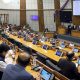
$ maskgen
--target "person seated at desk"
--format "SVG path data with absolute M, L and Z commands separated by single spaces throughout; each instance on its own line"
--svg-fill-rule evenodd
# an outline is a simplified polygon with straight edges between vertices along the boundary
M 0 47 L 0 80 L 1 80 L 1 79 L 3 72 L 7 65 L 5 61 L 5 55 L 6 55 L 8 50 L 10 50 L 9 46 L 4 44 L 1 44 Z
M 70 25 L 68 25 L 67 33 L 70 35 L 71 34 L 72 26 Z
M 48 28 L 45 28 L 44 32 L 49 32 Z
M 57 39 L 58 34 L 56 33 L 54 33 L 54 39 Z
M 68 52 L 67 57 L 66 59 L 60 59 L 58 63 L 58 65 L 61 69 L 61 73 L 70 79 L 76 79 L 78 76 L 78 71 L 76 67 L 75 63 L 72 62 L 73 56 L 74 58 L 74 53 L 69 53 Z
M 18 37 L 21 37 L 22 36 L 22 32 L 23 31 L 19 30 L 18 35 Z
M 69 47 L 74 48 L 74 43 L 72 41 L 69 45 Z
M 33 39 L 33 40 L 38 41 L 39 41 L 38 37 L 40 36 L 36 35 L 35 35 Z
M 26 53 L 20 53 L 18 57 L 15 65 L 9 64 L 6 68 L 4 72 L 1 80 L 7 80 L 5 79 L 10 80 L 34 80 L 33 76 L 28 73 L 25 69 L 25 67 L 29 64 L 30 60 L 30 55 Z

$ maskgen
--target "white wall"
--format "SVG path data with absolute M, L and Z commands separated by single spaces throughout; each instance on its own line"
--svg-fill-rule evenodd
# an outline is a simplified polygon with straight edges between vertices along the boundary
M 38 15 L 38 11 L 26 11 L 27 18 L 26 16 L 27 20 L 27 22 L 33 30 L 38 31 L 39 31 L 39 26 L 38 21 L 35 21 L 31 20 L 31 15 Z
M 0 9 L 20 9 L 20 0 L 11 0 L 11 2 L 9 3 L 4 3 L 4 1 L 2 0 L 0 0 Z M 8 0 L 6 0 L 6 1 L 7 1 Z
M 44 9 L 54 9 L 54 0 L 43 0 L 43 5 Z
M 7 10 L 0 10 L 0 14 L 9 14 L 9 24 L 13 24 L 20 25 L 20 15 L 19 11 L 15 11 Z
M 66 7 L 64 8 L 67 9 L 72 9 L 72 6 L 71 1 L 73 0 L 69 0 L 69 1 Z M 60 7 L 62 7 L 65 3 L 67 0 L 60 0 Z
M 26 9 L 30 10 L 34 9 L 38 9 L 37 4 L 37 0 L 26 0 Z
M 0 9 L 15 9 L 11 11 L 10 10 L 6 11 L 8 10 L 0 10 L 0 14 L 3 13 L 8 13 L 9 15 L 9 23 L 14 24 L 15 24 L 19 25 L 20 23 L 20 14 L 19 10 L 14 10 L 16 9 L 20 9 L 20 0 L 11 0 L 13 1 L 7 4 L 6 4 L 2 2 L 4 1 L 0 0 Z M 43 0 L 44 15 L 45 28 L 46 27 L 50 29 L 48 30 L 55 31 L 56 29 L 56 27 L 54 21 L 54 0 Z M 39 26 L 38 21 L 32 21 L 30 17 L 32 15 L 38 15 L 38 13 L 37 8 L 38 10 L 37 5 L 37 0 L 26 0 L 26 8 L 27 12 L 26 10 L 27 17 L 26 15 L 27 21 L 29 23 L 32 28 L 33 29 L 37 31 L 39 30 Z M 71 0 L 69 0 L 68 5 L 64 8 L 67 9 L 71 9 L 72 8 L 71 5 Z M 60 5 L 62 8 L 63 4 L 67 1 L 65 0 L 60 0 Z M 64 23 L 65 27 L 66 26 L 68 25 Z M 50 9 L 52 10 L 47 10 Z
M 9 14 L 9 24 L 15 24 L 20 25 L 20 10 L 19 12 L 20 6 L 20 0 L 13 0 L 9 3 L 4 3 L 3 0 L 0 0 L 0 9 L 9 9 L 7 10 L 0 10 L 0 14 Z M 14 10 L 17 9 L 19 10 Z M 11 9 L 13 10 L 10 10 Z

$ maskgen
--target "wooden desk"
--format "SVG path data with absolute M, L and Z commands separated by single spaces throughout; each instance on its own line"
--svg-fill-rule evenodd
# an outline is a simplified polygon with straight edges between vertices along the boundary
M 36 80 L 41 80 L 39 79 L 40 77 L 40 73 L 35 71 L 31 69 L 31 66 L 27 66 L 25 69 L 26 71 L 32 75 L 33 75 L 34 78 L 36 78 Z
M 72 30 L 71 32 L 71 36 L 75 37 L 79 37 L 80 39 L 80 31 L 76 30 Z
M 40 45 L 35 45 L 31 43 L 33 42 L 27 42 L 22 39 L 24 38 L 19 38 L 16 36 L 11 35 L 13 34 L 9 34 L 8 36 L 13 39 L 21 43 L 26 46 L 27 46 L 36 51 L 40 53 L 53 60 L 58 61 L 60 61 L 58 60 L 62 57 L 60 57 L 56 55 L 55 56 L 55 51 L 51 50 L 46 50 L 42 49 Z
M 4 41 L 0 40 L 0 44 Z
M 58 62 L 61 57 L 60 57 L 56 55 L 55 54 L 55 50 L 46 50 L 42 49 L 40 45 L 35 45 L 31 43 L 33 42 L 27 42 L 22 39 L 24 38 L 18 38 L 18 37 L 11 34 L 8 35 L 8 36 L 13 39 L 21 43 L 25 46 L 27 46 L 36 51 L 39 52 L 39 53 L 44 55 L 49 58 L 57 62 Z M 71 52 L 73 50 L 69 48 L 65 48 L 62 50 L 69 52 Z M 45 43 L 51 46 L 52 45 L 48 42 L 43 42 Z M 80 53 L 79 52 L 79 54 L 80 54 Z M 77 56 L 78 56 L 78 55 L 77 54 Z
M 56 71 L 51 69 L 42 63 L 38 61 L 36 62 L 42 67 L 47 70 L 51 73 L 55 75 L 56 80 L 70 80 L 64 76 L 63 75 Z M 32 74 L 35 79 L 36 77 L 36 80 L 41 80 L 40 73 L 38 72 L 33 71 L 31 68 L 31 66 L 28 66 L 24 69 L 31 74 L 31 76 Z M 16 50 L 15 62 L 20 52 L 22 53 L 22 51 L 18 52 Z M 35 46 L 36 46 L 36 45 L 35 44 Z M 33 45 L 33 47 L 34 47 L 34 46 Z

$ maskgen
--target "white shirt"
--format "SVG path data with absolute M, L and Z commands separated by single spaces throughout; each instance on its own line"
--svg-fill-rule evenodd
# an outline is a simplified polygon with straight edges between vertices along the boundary
M 0 71 L 2 71 L 2 73 L 8 64 L 13 64 L 13 59 L 15 57 L 15 53 L 13 52 L 13 50 L 10 50 L 7 53 L 5 57 L 5 60 L 4 61 L 0 61 Z M 5 61 L 5 62 L 4 62 Z
M 6 62 L 2 61 L 0 61 L 0 71 L 2 71 L 3 72 L 7 65 Z

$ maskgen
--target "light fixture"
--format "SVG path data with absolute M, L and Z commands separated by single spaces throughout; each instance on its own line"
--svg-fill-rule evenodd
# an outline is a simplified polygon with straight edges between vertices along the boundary
M 4 3 L 10 3 L 12 1 L 10 0 L 3 0 Z

